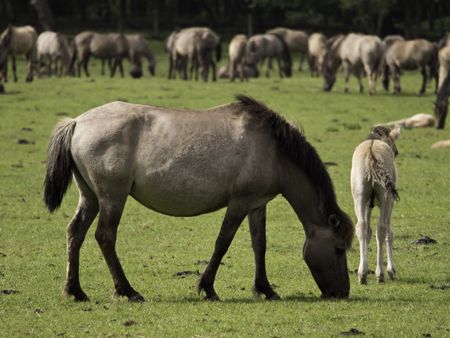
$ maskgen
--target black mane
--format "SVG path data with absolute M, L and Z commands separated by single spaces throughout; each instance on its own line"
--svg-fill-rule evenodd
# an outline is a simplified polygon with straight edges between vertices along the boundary
M 307 141 L 302 131 L 290 124 L 281 116 L 269 108 L 264 104 L 252 98 L 239 93 L 236 97 L 240 106 L 261 121 L 266 128 L 268 128 L 272 136 L 276 141 L 280 149 L 286 156 L 303 169 L 308 177 L 319 190 L 324 209 L 327 215 L 337 214 L 341 220 L 343 235 L 349 245 L 353 236 L 353 226 L 350 219 L 339 207 L 337 203 L 333 184 L 324 164 L 314 147 Z

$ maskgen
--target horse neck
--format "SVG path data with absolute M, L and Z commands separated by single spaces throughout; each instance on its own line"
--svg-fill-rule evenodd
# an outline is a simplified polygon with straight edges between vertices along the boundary
M 314 185 L 303 170 L 293 163 L 289 161 L 284 167 L 284 182 L 282 183 L 283 195 L 292 207 L 303 225 L 307 233 L 312 227 L 318 224 L 322 224 L 326 218 L 324 211 L 323 203 L 320 198 L 321 194 L 317 186 Z

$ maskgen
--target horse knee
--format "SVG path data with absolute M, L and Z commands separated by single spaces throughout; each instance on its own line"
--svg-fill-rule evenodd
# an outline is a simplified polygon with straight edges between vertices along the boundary
M 359 240 L 361 241 L 361 240 L 369 238 L 369 232 L 371 235 L 371 231 L 370 229 L 365 222 L 358 222 L 356 225 L 356 234 Z

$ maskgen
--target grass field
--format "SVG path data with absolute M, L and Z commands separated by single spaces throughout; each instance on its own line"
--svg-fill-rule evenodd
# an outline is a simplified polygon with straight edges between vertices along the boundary
M 450 149 L 431 150 L 430 145 L 438 140 L 450 138 L 449 127 L 443 131 L 432 129 L 403 130 L 398 143 L 399 200 L 393 211 L 394 251 L 399 280 L 378 285 L 374 275 L 369 275 L 368 286 L 359 286 L 355 272 L 359 259 L 357 239 L 348 255 L 351 284 L 350 299 L 342 301 L 324 301 L 301 256 L 304 234 L 301 225 L 286 201 L 277 197 L 268 207 L 268 234 L 267 267 L 269 278 L 283 299 L 277 302 L 268 302 L 252 296 L 254 265 L 247 223 L 242 224 L 217 276 L 216 289 L 223 301 L 214 303 L 202 301 L 196 294 L 197 271 L 201 272 L 210 256 L 224 210 L 194 218 L 173 218 L 151 212 L 129 198 L 119 229 L 118 251 L 130 282 L 148 301 L 136 305 L 113 297 L 112 279 L 93 235 L 96 225 L 91 228 L 81 252 L 81 283 L 92 302 L 76 303 L 62 297 L 66 261 L 65 227 L 74 211 L 78 196 L 75 186 L 71 187 L 59 212 L 50 215 L 44 207 L 42 193 L 47 142 L 54 124 L 65 115 L 74 117 L 93 107 L 115 100 L 182 108 L 205 108 L 231 101 L 235 93 L 245 93 L 263 101 L 288 119 L 302 126 L 308 139 L 316 148 L 324 161 L 337 163 L 329 168 L 341 207 L 354 218 L 349 182 L 351 158 L 355 146 L 365 138 L 373 124 L 433 111 L 434 94 L 416 96 L 421 82 L 418 73 L 405 74 L 402 80 L 404 93 L 394 97 L 380 90 L 376 97 L 356 93 L 356 81 L 352 79 L 351 93 L 344 95 L 342 74 L 331 94 L 321 91 L 322 79 L 311 79 L 307 72 L 295 73 L 291 79 L 263 78 L 246 83 L 222 81 L 214 83 L 166 81 L 167 67 L 161 44 L 156 44 L 158 63 L 156 78 L 146 76 L 139 80 L 101 77 L 98 64 L 93 65 L 90 78 L 41 79 L 29 84 L 24 82 L 24 65 L 20 63 L 20 83 L 6 83 L 7 94 L 0 98 L 0 336 L 73 336 L 220 337 L 257 336 L 268 337 L 316 336 L 331 337 L 360 332 L 372 337 L 450 337 L 450 217 Z M 421 233 L 437 240 L 435 245 L 412 245 Z M 375 240 L 369 254 L 370 269 L 375 270 Z M 177 272 L 192 272 L 180 277 Z

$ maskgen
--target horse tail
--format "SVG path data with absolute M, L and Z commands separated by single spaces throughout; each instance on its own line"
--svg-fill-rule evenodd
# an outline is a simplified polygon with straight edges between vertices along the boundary
M 384 161 L 376 156 L 373 151 L 373 146 L 374 140 L 372 139 L 370 147 L 370 156 L 367 157 L 366 161 L 366 173 L 372 182 L 372 185 L 378 184 L 389 194 L 396 200 L 400 200 L 399 195 L 394 181 L 390 174 L 384 165 Z
M 448 111 L 448 100 L 450 93 L 450 68 L 449 68 L 445 77 L 438 89 L 435 105 L 435 113 L 438 118 L 438 122 L 437 127 L 439 129 L 443 129 L 445 125 L 445 121 Z
M 289 77 L 291 76 L 292 72 L 292 60 L 289 46 L 287 44 L 284 39 L 282 35 L 274 33 L 268 33 L 276 37 L 281 43 L 283 47 L 282 52 L 282 57 L 283 61 L 285 64 L 285 75 Z
M 382 83 L 384 90 L 388 91 L 389 89 L 389 75 L 390 77 L 389 71 L 389 67 L 386 62 L 385 59 L 383 63 L 382 78 Z
M 73 51 L 70 62 L 69 67 L 68 73 L 73 74 L 75 77 L 76 75 L 76 73 L 74 67 L 75 63 L 77 59 L 77 52 L 78 54 L 77 47 L 77 43 L 75 42 L 73 42 Z
M 76 119 L 65 119 L 56 126 L 51 137 L 47 152 L 47 169 L 44 184 L 44 201 L 49 211 L 52 212 L 58 209 L 66 192 L 68 187 L 71 182 L 74 165 L 70 149 L 71 141 L 76 124 Z
M 435 90 L 437 91 L 437 86 L 439 67 L 439 52 L 438 45 L 434 43 L 433 42 L 433 47 L 431 57 L 430 66 L 429 64 L 430 70 L 430 75 L 435 78 L 436 82 L 436 86 Z

